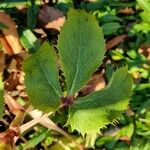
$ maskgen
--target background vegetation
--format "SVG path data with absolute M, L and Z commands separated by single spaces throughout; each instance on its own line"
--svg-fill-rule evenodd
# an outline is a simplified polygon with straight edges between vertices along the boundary
M 22 109 L 22 106 L 28 107 L 28 97 L 25 91 L 24 82 L 24 74 L 22 71 L 22 61 L 27 57 L 36 51 L 39 46 L 46 40 L 56 45 L 58 35 L 66 19 L 67 13 L 70 8 L 81 9 L 85 10 L 93 14 L 99 22 L 99 24 L 102 28 L 106 42 L 106 56 L 101 67 L 95 72 L 92 79 L 88 82 L 87 86 L 80 91 L 81 96 L 96 90 L 105 87 L 110 78 L 113 68 L 119 65 L 128 64 L 130 73 L 134 81 L 132 97 L 130 101 L 130 106 L 115 125 L 108 125 L 106 129 L 101 130 L 102 135 L 92 134 L 83 139 L 81 135 L 76 132 L 71 132 L 70 128 L 64 127 L 66 119 L 66 112 L 57 112 L 56 116 L 51 118 L 58 126 L 59 129 L 52 130 L 46 128 L 42 125 L 37 125 L 31 128 L 23 126 L 27 122 L 31 121 L 31 118 L 42 115 L 37 112 L 28 110 L 25 118 L 22 123 L 22 130 L 26 127 L 26 130 L 19 138 L 16 143 L 18 150 L 25 149 L 34 150 L 63 150 L 78 149 L 74 142 L 85 145 L 87 149 L 126 150 L 150 150 L 150 64 L 150 0 L 55 0 L 51 1 L 47 0 L 43 1 L 37 0 L 1 0 L 0 5 L 0 71 L 3 76 L 3 81 L 5 81 L 5 89 L 6 97 L 5 114 L 3 118 L 0 122 L 0 131 L 3 132 L 14 122 L 15 115 L 17 111 Z M 63 128 L 63 135 L 57 132 L 60 128 Z M 3 29 L 9 27 L 9 31 L 5 33 Z M 65 134 L 69 132 L 70 138 Z M 13 34 L 13 38 L 9 36 Z

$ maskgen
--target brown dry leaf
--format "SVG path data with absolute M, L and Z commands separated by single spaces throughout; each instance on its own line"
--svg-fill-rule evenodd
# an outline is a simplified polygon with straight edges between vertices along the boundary
M 38 17 L 41 22 L 44 26 L 45 28 L 50 29 L 54 29 L 60 31 L 60 30 L 63 25 L 65 21 L 65 17 L 63 13 L 64 12 L 62 12 L 59 10 L 54 8 L 47 5 L 44 5 L 42 9 L 41 9 L 39 14 Z
M 21 52 L 22 50 L 22 46 L 19 40 L 19 37 L 16 29 L 16 25 L 15 23 L 9 15 L 4 12 L 0 12 L 0 23 L 6 24 L 5 25 L 9 28 L 7 29 L 2 29 L 2 34 L 3 32 L 4 36 L 11 47 L 13 51 L 14 54 L 17 54 Z
M 17 55 L 23 60 L 24 60 L 30 57 L 32 55 L 25 51 L 22 52 Z
M 2 73 L 5 67 L 5 56 L 3 51 L 0 51 L 0 75 Z
M 0 38 L 0 42 L 3 46 L 4 50 L 8 55 L 12 55 L 13 53 L 13 51 L 11 47 L 5 38 L 4 35 L 1 35 Z
M 19 84 L 19 80 L 20 76 L 17 72 L 12 72 L 7 79 L 5 83 L 5 87 L 6 91 L 11 91 L 16 90 L 17 85 Z
M 131 139 L 130 138 L 126 136 L 123 136 L 119 138 L 120 140 L 128 143 L 129 144 L 131 144 Z
M 25 86 L 23 85 L 19 85 L 15 88 L 19 91 L 21 91 L 25 90 Z
M 15 90 L 11 92 L 10 95 L 10 96 L 14 97 L 18 97 L 20 92 L 21 91 Z
M 20 74 L 19 82 L 20 84 L 24 84 L 24 79 L 25 73 L 21 71 Z
M 24 98 L 28 98 L 28 96 L 26 92 L 24 91 L 22 92 L 21 93 L 20 91 L 19 96 Z
M 10 149 L 14 150 L 14 137 L 18 135 L 14 130 L 8 129 L 4 132 L 0 133 L 0 143 L 4 145 L 3 146 L 2 149 L 5 150 L 10 150 Z M 19 134 L 19 131 L 18 132 Z
M 119 10 L 119 13 L 129 15 L 131 15 L 135 13 L 135 11 L 131 8 L 125 7 L 127 8 L 123 8 Z
M 15 115 L 17 115 L 18 111 L 21 111 L 19 110 L 24 111 L 24 108 L 19 104 L 18 104 L 14 98 L 7 94 L 5 96 L 5 101 L 9 108 L 11 112 Z
M 125 40 L 127 38 L 127 34 L 125 34 L 117 36 L 110 40 L 106 43 L 106 49 L 108 50 L 114 47 Z
M 17 70 L 16 64 L 17 66 L 17 61 L 13 58 L 10 63 L 7 69 L 8 69 L 8 72 L 12 72 Z
M 126 113 L 129 117 L 130 117 L 134 115 L 135 114 L 131 108 L 129 108 L 125 111 Z
M 148 60 L 150 60 L 150 45 L 148 44 L 145 44 L 141 45 L 141 46 L 138 50 L 138 52 L 142 54 L 146 57 L 147 57 Z
M 98 74 L 94 74 L 91 79 L 91 80 L 88 81 L 87 85 L 83 88 L 81 90 L 82 95 L 86 95 L 94 91 L 97 91 L 105 87 L 106 86 L 106 82 L 104 77 L 104 73 L 96 73 Z
M 43 29 L 41 28 L 37 28 L 33 30 L 35 31 L 33 32 L 35 32 L 40 35 L 41 35 L 41 39 L 42 38 L 48 37 L 47 36 Z

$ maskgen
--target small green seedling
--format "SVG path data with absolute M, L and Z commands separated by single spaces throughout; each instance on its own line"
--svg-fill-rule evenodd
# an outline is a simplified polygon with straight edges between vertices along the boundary
M 121 115 L 123 111 L 127 108 L 131 94 L 132 84 L 132 79 L 128 73 L 128 69 L 126 66 L 118 69 L 114 72 L 110 81 L 108 85 L 103 89 L 99 91 L 94 92 L 84 97 L 79 97 L 75 98 L 75 94 L 80 91 L 80 90 L 87 82 L 100 65 L 104 57 L 105 51 L 105 41 L 103 36 L 102 31 L 93 15 L 81 10 L 75 10 L 71 9 L 68 14 L 68 18 L 64 25 L 58 38 L 58 56 L 53 47 L 46 42 L 40 47 L 38 51 L 29 58 L 24 61 L 23 65 L 23 69 L 25 73 L 25 83 L 27 92 L 31 102 L 34 107 L 39 109 L 45 112 L 54 111 L 58 110 L 61 107 L 68 106 L 69 110 L 68 119 L 66 124 L 71 126 L 71 130 L 76 130 L 75 129 L 83 135 L 86 133 L 98 133 L 100 129 L 104 127 L 108 124 L 113 124 Z M 58 72 L 60 65 L 64 74 L 67 87 L 65 92 L 63 92 L 59 82 L 59 76 Z M 58 62 L 60 63 L 58 68 Z

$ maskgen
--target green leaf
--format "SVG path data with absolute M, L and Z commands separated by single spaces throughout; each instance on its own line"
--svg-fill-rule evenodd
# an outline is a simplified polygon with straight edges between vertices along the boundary
M 141 17 L 143 21 L 150 24 L 150 13 L 146 12 L 148 11 L 144 11 L 140 13 L 140 17 Z
M 121 27 L 120 23 L 116 22 L 108 22 L 110 23 L 105 23 L 102 27 L 104 35 L 108 35 L 115 34 Z
M 40 47 L 41 43 L 40 42 L 32 32 L 30 29 L 21 28 L 20 33 L 20 39 L 21 43 L 25 49 L 26 48 L 30 53 L 32 53 L 36 52 L 39 47 Z
M 141 7 L 142 7 L 144 11 L 140 13 L 140 17 L 142 18 L 144 22 L 149 23 L 150 23 L 150 1 L 148 0 L 137 0 L 137 1 Z
M 0 4 L 0 8 L 11 8 L 19 6 L 28 5 L 28 1 L 26 0 L 1 0 Z M 41 1 L 39 0 L 34 0 L 36 4 L 37 5 L 41 5 Z
M 4 93 L 3 86 L 2 77 L 0 77 L 0 117 L 1 119 L 3 115 L 4 105 Z
M 140 22 L 142 23 L 138 23 L 133 26 L 133 30 L 140 33 L 140 32 L 148 34 L 146 33 L 150 32 L 150 24 L 145 22 Z
M 100 21 L 104 23 L 113 22 L 114 21 L 118 21 L 122 22 L 123 20 L 114 15 L 108 14 L 106 15 L 105 15 L 101 17 L 100 16 Z
M 104 146 L 102 147 L 106 146 L 109 147 L 110 145 L 111 149 L 112 150 L 112 147 L 113 149 L 117 141 L 117 139 L 110 135 L 107 136 L 103 136 L 98 138 L 95 143 L 96 147 L 102 148 L 100 147 Z
M 42 110 L 43 111 L 52 111 L 58 108 L 60 104 L 60 98 L 62 97 L 62 93 L 58 78 L 57 58 L 57 56 L 53 48 L 47 42 L 43 44 L 38 51 L 29 58 L 23 62 L 23 69 L 25 73 L 25 83 L 27 90 L 28 95 L 34 107 L 35 106 L 37 108 Z
M 142 8 L 149 13 L 150 13 L 150 1 L 148 0 L 137 0 L 137 1 Z
M 22 144 L 23 148 L 23 150 L 28 150 L 35 147 L 36 146 L 42 141 L 46 138 L 49 132 L 49 130 L 45 129 L 46 130 L 41 131 L 43 132 L 37 133 L 37 135 L 33 137 L 28 141 L 24 144 Z
M 27 19 L 27 24 L 29 29 L 34 29 L 36 27 L 37 19 L 37 14 L 39 9 L 35 2 L 35 1 L 32 0 L 28 0 L 28 4 Z
M 89 79 L 92 73 L 96 71 L 96 70 L 100 65 L 104 57 L 105 49 L 105 41 L 103 37 L 102 31 L 93 15 L 85 12 L 86 11 L 78 11 L 71 9 L 68 14 L 68 19 L 65 23 L 62 29 L 58 39 L 58 48 L 62 66 L 66 79 L 67 85 L 68 95 L 72 95 L 79 91 L 85 84 Z
M 121 128 L 118 132 L 117 136 L 118 138 L 121 137 L 126 137 L 130 139 L 131 139 L 132 136 L 134 132 L 134 127 L 133 123 L 131 123 Z
M 97 132 L 99 132 L 99 129 L 104 127 L 108 124 L 110 123 L 114 123 L 121 115 L 124 109 L 125 110 L 126 109 L 129 103 L 129 99 L 131 95 L 132 84 L 132 80 L 128 73 L 127 72 L 128 67 L 123 67 L 114 72 L 110 81 L 108 85 L 103 89 L 99 91 L 93 93 L 84 97 L 82 97 L 76 100 L 74 105 L 70 107 L 69 116 L 67 123 L 71 125 L 72 130 L 76 129 L 78 131 L 83 135 L 86 133 Z

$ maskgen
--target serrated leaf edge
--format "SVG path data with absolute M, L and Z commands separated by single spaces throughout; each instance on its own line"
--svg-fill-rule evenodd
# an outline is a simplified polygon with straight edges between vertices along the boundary
M 113 71 L 111 79 L 107 85 L 107 86 L 100 90 L 98 91 L 102 91 L 101 90 L 109 88 L 111 86 L 114 76 L 113 75 L 118 69 L 122 69 L 124 67 L 127 72 L 127 75 L 131 75 L 128 73 L 128 66 L 127 65 L 118 67 L 117 68 L 115 71 Z M 101 134 L 100 129 L 107 128 L 106 126 L 110 124 L 115 125 L 115 122 L 116 124 L 121 117 L 123 115 L 121 114 L 120 113 L 119 117 L 118 117 L 112 121 L 107 123 L 105 126 L 101 127 L 97 130 L 91 131 L 99 134 Z M 66 126 L 70 125 L 72 131 L 77 130 L 79 133 L 78 129 L 73 127 L 69 122 L 70 118 L 69 120 L 70 116 L 70 115 L 69 113 L 67 123 L 64 125 Z M 129 104 L 130 99 L 129 97 L 128 101 L 128 105 L 127 103 L 126 108 L 122 110 L 122 113 L 127 109 L 130 103 Z M 86 132 L 82 132 L 80 129 L 80 134 L 84 137 L 86 134 Z

